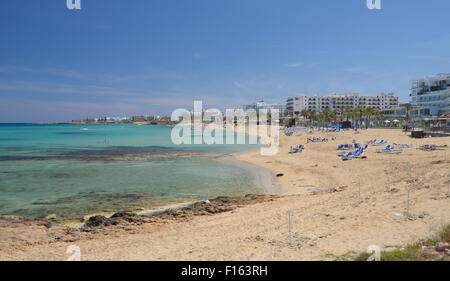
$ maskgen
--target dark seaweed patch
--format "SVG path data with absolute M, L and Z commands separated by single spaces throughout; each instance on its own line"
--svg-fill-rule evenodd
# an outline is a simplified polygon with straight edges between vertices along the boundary
M 95 192 L 81 192 L 76 195 L 67 197 L 59 198 L 53 201 L 37 201 L 32 203 L 32 205 L 57 205 L 68 204 L 72 203 L 77 200 L 82 199 L 87 199 L 91 200 L 98 201 L 108 202 L 112 200 L 116 200 L 135 201 L 143 199 L 144 197 L 143 195 L 135 194 L 122 194 L 118 193 L 110 194 L 99 194 Z
M 20 141 L 24 139 L 16 138 L 0 138 L 0 142 L 3 141 Z
M 55 174 L 50 174 L 49 177 L 52 178 L 67 178 L 71 176 L 70 174 L 66 173 L 53 173 Z
M 50 155 L 10 155 L 0 156 L 0 161 L 21 161 L 32 160 L 36 161 L 55 160 L 67 160 L 90 161 L 119 161 L 142 160 L 155 160 L 168 158 L 172 155 L 177 156 L 184 155 L 188 156 L 194 152 L 192 151 L 162 147 L 131 147 L 122 146 L 118 147 L 113 147 L 98 149 L 82 149 L 63 152 L 60 151 Z
M 95 132 L 89 131 L 81 131 L 77 132 L 56 132 L 53 134 L 58 135 L 82 135 L 95 134 Z

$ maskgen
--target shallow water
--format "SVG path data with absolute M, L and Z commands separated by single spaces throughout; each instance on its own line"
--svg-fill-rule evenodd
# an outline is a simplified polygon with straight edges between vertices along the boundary
M 233 196 L 264 192 L 255 174 L 247 166 L 220 160 L 220 156 L 255 148 L 248 145 L 190 145 L 176 146 L 170 140 L 170 128 L 163 126 L 101 125 L 35 125 L 18 124 L 14 125 L 0 125 L 0 214 L 14 214 L 33 218 L 56 213 L 60 220 L 76 220 L 87 214 L 99 212 L 110 212 L 140 208 L 153 208 L 188 201 L 211 198 L 223 195 Z

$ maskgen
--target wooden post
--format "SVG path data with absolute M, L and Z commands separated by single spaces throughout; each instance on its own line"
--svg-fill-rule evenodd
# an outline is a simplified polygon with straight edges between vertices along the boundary
M 390 163 L 389 168 L 387 173 L 388 177 L 388 186 L 386 190 L 389 191 L 391 187 L 394 183 L 394 179 L 393 166 L 394 168 L 393 161 L 393 154 L 390 154 Z
M 358 189 L 360 203 L 362 201 L 361 194 L 361 178 L 359 175 L 359 188 Z
M 448 182 L 448 188 L 447 197 L 450 197 L 450 179 Z
M 293 215 L 292 211 L 289 211 L 288 214 L 288 227 L 289 239 L 289 243 L 291 247 L 292 245 L 292 219 Z
M 407 193 L 407 204 L 406 217 L 409 218 L 410 216 L 410 192 L 411 188 L 408 188 Z

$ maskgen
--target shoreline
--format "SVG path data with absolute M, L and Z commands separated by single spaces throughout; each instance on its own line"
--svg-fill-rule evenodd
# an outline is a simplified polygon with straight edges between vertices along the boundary
M 73 208 L 72 212 L 73 216 L 61 215 L 62 211 L 57 206 L 55 207 L 51 206 L 47 208 L 40 208 L 44 210 L 38 212 L 32 213 L 34 210 L 30 204 L 30 212 L 15 212 L 14 205 L 1 214 L 22 215 L 28 218 L 41 218 L 49 216 L 56 216 L 61 222 L 68 223 L 77 223 L 82 219 L 87 216 L 100 214 L 105 215 L 109 215 L 122 210 L 126 210 L 138 211 L 145 208 L 146 211 L 151 211 L 155 209 L 167 208 L 171 208 L 180 203 L 191 202 L 196 202 L 196 200 L 209 199 L 217 195 L 240 195 L 239 191 L 241 190 L 243 195 L 245 195 L 243 188 L 247 184 L 243 184 L 240 189 L 231 187 L 227 189 L 228 185 L 222 184 L 218 184 L 221 189 L 215 189 L 207 193 L 209 186 L 213 186 L 214 182 L 221 181 L 222 175 L 219 168 L 217 181 L 213 177 L 211 180 L 207 179 L 210 185 L 201 185 L 206 191 L 193 192 L 192 197 L 189 193 L 188 195 L 181 194 L 182 190 L 176 194 L 168 192 L 169 196 L 174 196 L 173 200 L 167 199 L 169 200 L 156 200 L 153 202 L 149 200 L 141 202 L 137 202 L 129 207 L 123 204 L 116 204 L 115 207 L 109 208 L 110 204 L 106 203 L 104 208 L 89 208 L 90 205 L 85 204 L 83 205 L 80 204 L 81 208 Z M 210 158 L 211 163 L 207 162 L 209 167 L 216 165 L 216 161 L 221 161 L 240 168 L 244 167 L 255 178 L 255 182 L 259 179 L 259 183 L 263 183 L 265 184 L 257 184 L 263 187 L 265 193 L 273 192 L 271 186 L 265 183 L 268 177 L 264 175 L 267 171 L 256 167 L 239 163 L 228 157 L 229 153 L 229 148 L 225 149 L 213 149 L 213 151 L 208 151 L 209 149 L 198 148 L 198 152 L 193 152 L 188 150 L 184 152 L 187 148 L 180 148 L 180 151 L 175 151 L 170 155 L 167 153 L 155 154 L 151 153 L 147 157 L 147 153 L 138 151 L 129 157 L 121 156 L 120 152 L 116 155 L 114 150 L 111 155 L 103 153 L 99 154 L 98 161 L 121 161 L 148 160 L 152 158 L 181 158 L 182 154 L 186 153 L 186 157 L 197 156 Z M 232 184 L 235 182 L 233 176 L 226 176 L 227 183 Z M 256 193 L 250 185 L 247 193 Z M 240 169 L 230 168 L 234 173 L 240 173 Z M 195 188 L 195 180 L 193 180 L 192 184 L 184 186 Z M 47 204 L 46 200 L 47 196 L 40 200 Z M 161 189 L 165 188 L 166 184 L 160 184 Z M 69 161 L 76 158 L 73 156 L 69 156 Z M 186 198 L 177 198 L 178 195 L 188 197 Z M 84 155 L 80 156 L 80 160 L 84 160 Z M 71 211 L 70 206 L 65 209 Z M 25 206 L 24 209 L 27 210 L 29 206 Z M 231 151 L 236 151 L 237 149 L 230 148 L 233 150 Z M 222 154 L 226 156 L 221 159 Z M 246 175 L 243 179 L 248 179 Z M 85 152 L 89 152 L 87 148 Z M 247 150 L 250 148 L 243 148 Z M 60 158 L 54 158 L 58 160 Z M 57 205 L 56 203 L 51 205 Z M 200 196 L 195 196 L 197 194 Z M 228 158 L 229 160 L 225 161 Z
M 215 160 L 245 168 L 252 176 L 256 186 L 261 186 L 261 190 L 263 191 L 262 195 L 278 195 L 282 194 L 282 187 L 275 175 L 272 171 L 264 167 L 245 161 L 237 159 L 237 156 L 251 153 L 248 151 L 243 152 L 239 152 L 231 154 L 218 156 L 212 156 Z M 203 202 L 206 200 L 213 200 L 213 198 L 210 198 L 201 200 L 195 200 L 179 203 L 172 204 L 130 212 L 125 210 L 121 211 L 105 213 L 107 212 L 94 213 L 83 216 L 83 222 L 62 222 L 61 224 L 66 226 L 78 228 L 82 227 L 89 218 L 99 215 L 109 217 L 117 213 L 121 213 L 125 212 L 132 213 L 143 216 L 151 216 L 161 214 L 170 211 L 174 211 L 191 206 L 195 204 Z M 218 196 L 221 197 L 225 197 L 234 198 L 230 196 Z M 252 149 L 251 151 L 256 151 Z
M 217 161 L 237 167 L 245 170 L 253 179 L 255 186 L 262 191 L 261 193 L 257 192 L 256 194 L 276 195 L 281 193 L 281 187 L 273 173 L 269 169 L 244 161 L 238 160 L 236 157 L 241 154 L 245 154 L 256 150 L 258 149 L 252 149 L 229 154 L 216 155 L 215 153 L 203 157 L 210 157 L 212 161 Z M 205 200 L 211 200 L 216 197 L 210 198 L 178 200 L 183 202 L 164 204 L 149 208 L 141 207 L 131 210 L 129 208 L 121 209 L 114 211 L 105 211 L 95 212 L 88 214 L 81 215 L 79 219 L 65 220 L 60 221 L 57 223 L 65 226 L 79 228 L 91 217 L 101 215 L 101 216 L 110 217 L 116 213 L 129 212 L 141 215 L 148 215 L 161 213 L 172 210 L 177 210 Z M 0 214 L 0 216 L 7 217 L 19 217 L 28 220 L 39 220 L 48 218 L 58 217 L 58 213 L 49 213 L 45 216 L 35 218 L 23 217 L 19 215 L 7 214 Z M 255 192 L 249 191 L 242 195 L 243 196 L 247 194 L 255 194 Z M 215 196 L 231 197 L 233 196 L 224 194 Z
M 239 167 L 245 167 L 251 173 L 254 180 L 256 186 L 261 186 L 261 189 L 265 192 L 262 194 L 277 195 L 282 194 L 283 187 L 282 186 L 277 179 L 275 173 L 271 170 L 263 166 L 250 162 L 238 158 L 243 155 L 247 155 L 254 152 L 254 150 L 249 151 L 234 153 L 230 155 L 220 156 L 217 160 L 232 164 Z
M 253 178 L 256 186 L 261 186 L 264 195 L 283 195 L 283 187 L 272 170 L 260 165 L 244 160 L 239 159 L 240 156 L 248 155 L 257 151 L 261 148 L 258 147 L 243 151 L 217 156 L 213 156 L 211 157 L 217 160 L 240 167 L 243 167 L 249 171 Z M 210 199 L 196 200 L 174 204 L 132 212 L 140 215 L 149 216 L 173 210 L 177 210 L 207 200 L 212 200 Z M 91 214 L 83 217 L 95 216 L 99 214 Z M 226 128 L 226 130 L 234 130 L 233 126 L 232 128 Z M 219 127 L 214 127 L 217 129 L 222 129 Z M 244 133 L 248 136 L 248 131 Z M 108 215 L 114 215 L 112 213 Z

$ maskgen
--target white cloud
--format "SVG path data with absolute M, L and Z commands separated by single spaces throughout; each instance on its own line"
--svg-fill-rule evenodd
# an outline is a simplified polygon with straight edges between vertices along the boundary
M 292 67 L 290 68 L 300 67 L 305 65 L 305 63 L 301 62 L 293 62 L 295 63 L 290 63 L 283 65 L 286 67 Z
M 140 92 L 126 91 L 122 89 L 111 87 L 90 85 L 82 86 L 70 84 L 58 83 L 46 83 L 27 81 L 13 81 L 11 82 L 0 82 L 0 91 L 5 92 L 15 92 L 38 93 L 58 94 L 79 95 L 88 95 L 92 96 L 96 95 L 119 96 L 124 96 L 141 95 L 147 93 Z
M 119 116 L 128 116 L 144 114 L 170 115 L 173 110 L 177 108 L 193 109 L 194 100 L 202 100 L 204 109 L 213 108 L 224 109 L 230 106 L 238 106 L 252 102 L 252 100 L 230 97 L 188 96 L 185 94 L 170 93 L 163 97 L 134 97 L 116 100 L 112 99 L 97 102 L 85 101 L 67 101 L 12 98 L 0 98 L 0 122 L 41 122 L 66 121 L 82 119 L 88 117 Z M 21 112 L 20 116 L 16 112 Z
M 0 73 L 29 73 L 54 76 L 75 79 L 86 79 L 90 76 L 86 73 L 59 68 L 48 68 L 44 67 L 40 69 L 27 66 L 7 65 L 0 65 Z

